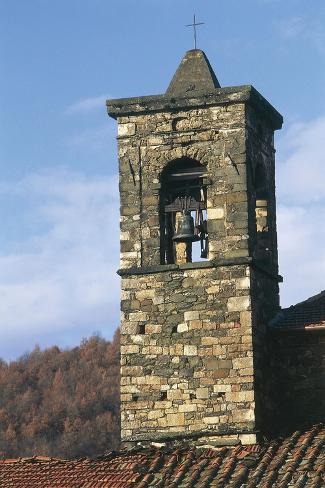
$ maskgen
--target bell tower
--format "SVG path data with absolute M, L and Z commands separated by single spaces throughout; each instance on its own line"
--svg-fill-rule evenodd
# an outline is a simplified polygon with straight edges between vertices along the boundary
M 237 443 L 254 443 L 272 411 L 272 399 L 268 392 L 266 372 L 267 354 L 266 324 L 279 308 L 274 168 L 275 156 L 273 133 L 282 126 L 282 116 L 251 86 L 221 87 L 205 54 L 195 49 L 186 53 L 165 94 L 107 101 L 108 114 L 117 120 L 121 211 L 121 257 L 119 274 L 122 282 L 121 313 L 121 410 L 122 442 L 132 442 L 187 438 L 204 444 Z

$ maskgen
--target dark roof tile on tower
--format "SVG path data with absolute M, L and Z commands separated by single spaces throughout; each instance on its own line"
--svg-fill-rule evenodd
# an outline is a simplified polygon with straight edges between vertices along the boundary
M 206 55 L 202 50 L 195 49 L 187 52 L 183 58 L 167 90 L 166 95 L 169 96 L 187 96 L 193 94 L 207 94 L 214 91 L 216 88 L 220 88 L 220 84 Z
M 288 308 L 282 309 L 271 322 L 270 326 L 277 329 L 290 330 L 300 330 L 325 328 L 325 291 L 323 291 L 318 294 L 309 298 L 306 300 Z

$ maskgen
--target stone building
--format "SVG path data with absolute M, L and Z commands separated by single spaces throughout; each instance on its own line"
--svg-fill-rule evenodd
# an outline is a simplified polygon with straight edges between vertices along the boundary
M 209 443 L 237 441 L 248 444 L 255 443 L 257 434 L 263 432 L 274 407 L 266 365 L 267 360 L 266 325 L 279 311 L 277 238 L 276 233 L 274 131 L 282 127 L 282 116 L 251 86 L 221 87 L 205 54 L 200 50 L 192 50 L 186 53 L 165 94 L 107 101 L 108 113 L 117 120 L 121 210 L 121 260 L 119 273 L 122 279 L 121 368 L 121 403 L 122 441 L 130 442 L 185 438 Z

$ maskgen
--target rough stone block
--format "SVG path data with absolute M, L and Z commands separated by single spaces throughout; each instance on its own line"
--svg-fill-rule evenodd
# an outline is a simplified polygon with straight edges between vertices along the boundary
M 171 356 L 179 356 L 184 354 L 184 345 L 182 344 L 175 344 L 175 345 L 170 347 L 169 350 L 170 357 Z
M 248 310 L 250 306 L 250 297 L 246 296 L 242 296 L 244 297 L 232 297 L 228 299 L 227 306 L 229 312 L 236 311 L 240 312 L 246 310 Z
M 179 412 L 189 413 L 192 412 L 196 412 L 197 410 L 197 405 L 195 404 L 182 404 L 184 405 L 179 405 Z
M 244 422 L 251 421 L 255 420 L 255 413 L 253 409 L 237 409 L 232 412 L 232 418 L 234 422 L 240 422 L 238 423 Z
M 245 289 L 249 289 L 250 287 L 250 279 L 249 277 L 246 277 L 236 280 L 236 289 L 240 290 Z
M 209 389 L 207 388 L 197 388 L 195 394 L 197 399 L 205 399 L 209 398 Z
M 220 423 L 220 419 L 219 416 L 210 416 L 208 417 L 203 417 L 203 420 L 205 424 L 211 425 L 218 424 Z
M 214 385 L 213 388 L 214 393 L 223 393 L 230 392 L 231 390 L 231 385 L 227 384 L 221 384 L 219 385 Z
M 217 337 L 202 337 L 201 342 L 202 345 L 208 346 L 215 345 L 219 343 L 219 338 Z
M 208 220 L 208 232 L 211 233 L 216 233 L 220 236 L 225 236 L 225 224 L 223 219 L 218 220 L 214 219 L 216 220 Z
M 184 321 L 189 321 L 198 320 L 199 318 L 199 312 L 197 311 L 186 311 L 188 312 L 184 312 Z
M 129 321 L 133 322 L 135 321 L 139 322 L 143 321 L 147 321 L 148 319 L 148 314 L 144 312 L 133 312 L 129 314 Z
M 242 326 L 242 327 L 249 328 L 252 326 L 252 313 L 249 311 L 241 311 L 240 314 L 240 322 Z
M 230 374 L 230 370 L 228 369 L 219 369 L 214 371 L 213 372 L 213 377 L 217 379 L 224 378 L 228 378 Z
M 129 136 L 134 135 L 136 131 L 136 127 L 134 123 L 127 123 L 123 124 L 119 124 L 118 127 L 118 136 L 121 137 Z
M 137 323 L 133 323 L 125 322 L 127 323 L 122 323 L 121 330 L 121 335 L 132 335 L 137 334 L 138 330 L 138 325 Z
M 187 356 L 196 356 L 197 354 L 197 346 L 191 345 L 184 345 L 184 355 Z
M 219 207 L 215 208 L 208 208 L 207 212 L 208 216 L 208 220 L 214 220 L 223 219 L 225 215 L 224 208 L 222 207 Z
M 184 394 L 181 390 L 175 389 L 177 390 L 172 389 L 167 391 L 167 399 L 172 401 L 175 400 L 179 400 L 183 399 L 184 395 Z
M 145 327 L 145 332 L 148 334 L 160 334 L 162 330 L 162 326 L 161 325 L 153 324 L 146 324 Z
M 239 370 L 237 369 L 241 369 L 252 368 L 253 364 L 253 358 L 251 357 L 245 357 L 243 358 L 237 358 L 233 359 L 232 364 L 233 362 L 233 368 Z
M 206 289 L 207 294 L 218 294 L 220 290 L 220 286 L 219 285 L 216 285 L 212 286 Z
M 153 304 L 155 305 L 159 305 L 164 303 L 164 296 L 155 295 L 153 298 Z
M 212 352 L 213 356 L 217 356 L 224 355 L 227 353 L 227 349 L 226 346 L 218 345 L 213 345 Z
M 189 322 L 189 330 L 202 329 L 203 325 L 202 321 L 198 320 L 192 320 L 190 321 Z
M 226 395 L 226 401 L 238 403 L 241 402 L 250 402 L 254 401 L 254 395 L 253 391 L 240 391 L 236 392 L 227 392 Z
M 203 361 L 207 370 L 232 369 L 232 362 L 231 360 L 221 359 L 212 358 L 208 358 Z
M 127 346 L 121 346 L 121 354 L 123 355 L 132 354 L 138 354 L 140 349 L 138 345 L 129 345 Z
M 143 370 L 142 366 L 122 366 L 121 369 L 121 375 L 124 376 L 136 376 L 141 375 L 143 374 Z
M 164 416 L 164 410 L 160 409 L 161 410 L 157 410 L 149 411 L 148 414 L 148 418 L 149 420 L 156 419 L 160 418 Z
M 256 434 L 239 434 L 239 439 L 243 445 L 252 445 L 257 444 L 257 441 Z
M 187 324 L 181 323 L 183 324 L 178 324 L 177 328 L 177 332 L 181 333 L 183 332 L 187 332 L 189 329 L 189 325 Z
M 185 417 L 184 413 L 179 413 L 175 414 L 171 413 L 169 414 L 167 414 L 167 418 L 166 421 L 168 426 L 178 426 L 176 427 L 184 426 L 185 424 Z
M 126 231 L 121 231 L 120 234 L 120 240 L 123 241 L 128 241 L 130 238 L 130 232 Z
M 147 299 L 151 299 L 155 297 L 155 291 L 156 290 L 147 288 L 148 289 L 138 291 L 135 293 L 135 297 L 139 300 Z

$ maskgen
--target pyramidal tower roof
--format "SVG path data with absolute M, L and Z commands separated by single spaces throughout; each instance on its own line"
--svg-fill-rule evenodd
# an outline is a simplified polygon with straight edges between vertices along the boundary
M 198 49 L 194 49 L 186 52 L 167 90 L 166 95 L 171 96 L 185 96 L 197 94 L 209 93 L 220 87 L 219 82 L 213 70 L 207 57 L 203 51 Z

